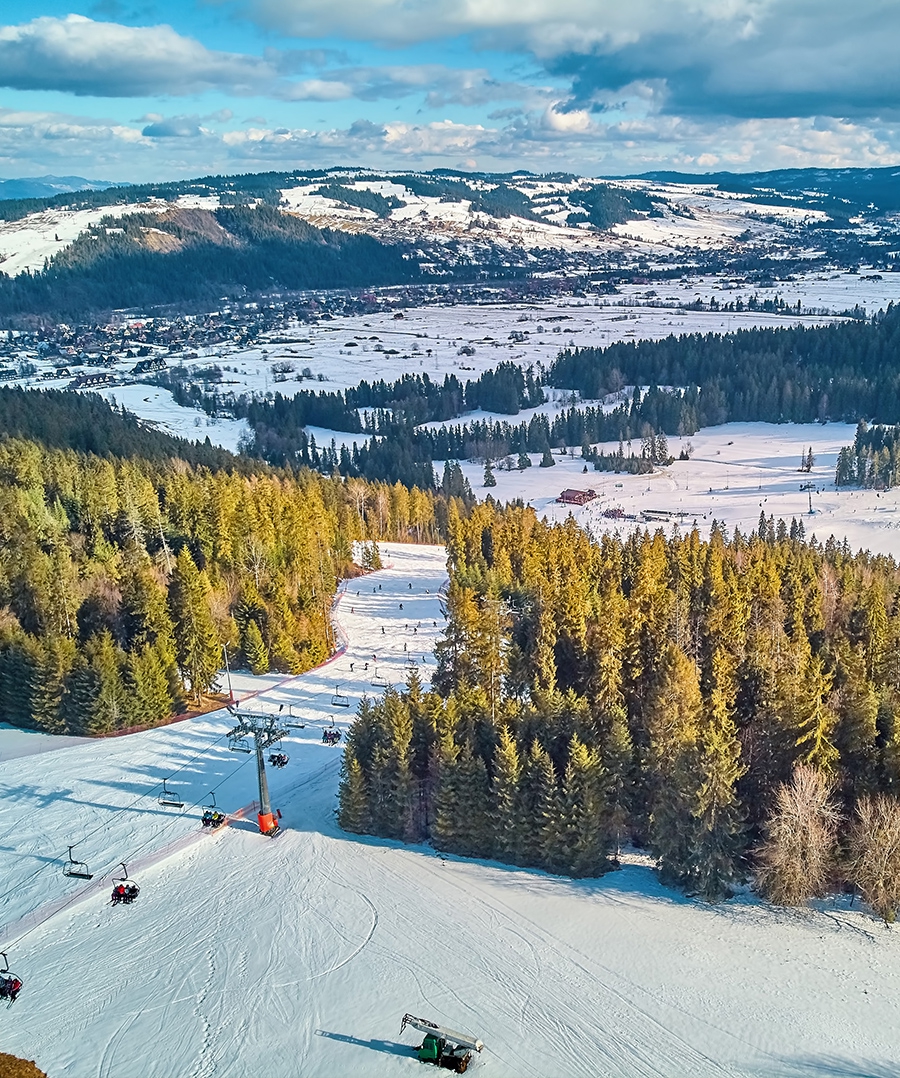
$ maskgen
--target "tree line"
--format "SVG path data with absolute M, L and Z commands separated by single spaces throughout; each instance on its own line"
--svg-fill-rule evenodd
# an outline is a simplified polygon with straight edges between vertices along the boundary
M 121 458 L 48 448 L 34 441 L 0 436 L 0 721 L 55 733 L 99 734 L 165 721 L 189 699 L 197 700 L 215 687 L 225 646 L 233 663 L 258 673 L 273 669 L 295 674 L 323 660 L 334 646 L 328 614 L 338 578 L 350 570 L 355 540 L 435 541 L 440 536 L 447 507 L 430 491 L 328 477 L 307 471 L 278 473 L 259 465 L 256 470 L 214 469 L 171 455 L 167 459 Z
M 858 424 L 853 446 L 841 447 L 836 464 L 835 483 L 837 487 L 852 485 L 868 489 L 889 489 L 900 483 L 900 426 L 875 425 L 870 428 L 863 419 Z
M 439 849 L 579 876 L 594 876 L 614 867 L 620 845 L 634 841 L 653 852 L 663 880 L 714 901 L 749 874 L 770 898 L 800 901 L 846 879 L 891 897 L 878 911 L 891 918 L 900 899 L 900 844 L 887 837 L 900 812 L 900 570 L 892 558 L 850 551 L 846 543 L 805 541 L 799 529 L 762 521 L 760 533 L 727 535 L 716 523 L 707 542 L 698 533 L 607 535 L 595 543 L 572 522 L 548 525 L 526 508 L 479 505 L 466 518 L 451 512 L 448 528 L 449 571 L 448 620 L 430 693 L 413 678 L 405 688 L 364 704 L 348 740 L 339 801 L 339 822 L 348 830 L 432 843 Z M 885 824 L 867 847 L 860 821 L 876 817 Z M 796 880 L 797 866 L 819 857 L 819 867 Z M 873 884 L 873 864 L 887 865 Z
M 602 347 L 563 351 L 547 372 L 547 384 L 580 392 L 584 398 L 599 399 L 628 385 L 686 387 L 700 390 L 690 401 L 691 420 L 676 406 L 664 424 L 654 424 L 669 434 L 679 433 L 677 423 L 694 428 L 734 421 L 796 422 L 835 420 L 893 423 L 900 419 L 900 374 L 896 359 L 900 346 L 900 310 L 891 305 L 867 322 L 853 321 L 812 328 L 744 329 L 729 334 L 689 334 L 657 341 L 621 342 Z

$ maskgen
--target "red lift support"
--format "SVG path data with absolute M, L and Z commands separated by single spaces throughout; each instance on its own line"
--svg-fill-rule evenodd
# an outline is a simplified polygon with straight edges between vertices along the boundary
M 265 768 L 265 750 L 287 736 L 287 730 L 279 723 L 277 714 L 254 712 L 237 707 L 227 709 L 239 723 L 228 733 L 229 747 L 232 751 L 250 753 L 254 751 L 245 741 L 252 737 L 256 750 L 260 805 L 258 820 L 260 833 L 274 838 L 279 832 L 278 813 L 272 811 Z M 284 727 L 302 728 L 301 724 L 285 723 Z

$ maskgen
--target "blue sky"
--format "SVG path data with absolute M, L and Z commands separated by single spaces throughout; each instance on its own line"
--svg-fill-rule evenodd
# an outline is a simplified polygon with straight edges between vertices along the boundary
M 94 178 L 141 181 L 203 174 L 355 164 L 381 168 L 449 167 L 509 171 L 517 168 L 613 175 L 655 169 L 743 171 L 774 167 L 891 165 L 900 162 L 900 3 L 890 0 L 657 0 L 135 0 L 92 0 L 81 5 L 63 0 L 4 0 L 0 16 L 0 177 L 77 174 Z

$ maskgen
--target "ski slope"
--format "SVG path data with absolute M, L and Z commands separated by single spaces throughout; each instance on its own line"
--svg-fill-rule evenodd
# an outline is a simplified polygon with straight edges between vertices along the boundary
M 285 830 L 275 841 L 260 836 L 251 817 L 198 840 L 198 812 L 162 808 L 144 793 L 165 775 L 190 806 L 215 786 L 219 805 L 233 811 L 254 797 L 253 758 L 229 753 L 221 737 L 231 724 L 223 712 L 130 737 L 72 745 L 7 761 L 0 730 L 0 923 L 7 923 L 66 893 L 59 859 L 69 841 L 99 875 L 124 858 L 143 891 L 134 907 L 109 907 L 107 882 L 38 925 L 0 937 L 25 987 L 15 1007 L 0 1011 L 2 1049 L 35 1060 L 53 1078 L 249 1078 L 425 1076 L 410 1050 L 416 1034 L 397 1035 L 406 1010 L 484 1039 L 473 1073 L 506 1078 L 869 1075 L 894 1075 L 900 1048 L 896 979 L 900 968 L 898 934 L 856 911 L 826 902 L 820 911 L 774 911 L 745 896 L 712 908 L 662 889 L 640 857 L 602 880 L 572 881 L 339 832 L 333 817 L 341 751 L 321 744 L 320 727 L 352 717 L 330 705 L 335 683 L 354 700 L 371 691 L 373 653 L 386 680 L 402 679 L 411 647 L 420 661 L 443 623 L 436 593 L 446 576 L 442 548 L 385 546 L 388 568 L 350 583 L 336 611 L 348 645 L 331 663 L 298 678 L 236 679 L 239 696 L 258 686 L 254 709 L 291 709 L 309 724 L 285 745 L 292 763 L 269 777 Z M 168 843 L 181 846 L 154 864 L 151 852 Z

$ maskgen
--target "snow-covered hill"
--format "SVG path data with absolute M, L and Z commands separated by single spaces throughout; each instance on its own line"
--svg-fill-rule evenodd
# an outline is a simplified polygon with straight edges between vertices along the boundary
M 452 264 L 460 258 L 485 259 L 487 252 L 502 262 L 504 252 L 556 251 L 570 262 L 584 257 L 590 265 L 606 257 L 628 262 L 710 251 L 746 251 L 778 257 L 810 252 L 812 241 L 796 227 L 826 220 L 825 212 L 801 205 L 783 205 L 774 197 L 771 204 L 718 189 L 714 184 L 663 183 L 646 180 L 603 181 L 604 187 L 637 201 L 630 220 L 601 231 L 592 225 L 579 199 L 598 188 L 598 181 L 588 178 L 544 179 L 516 177 L 501 185 L 514 199 L 510 209 L 477 199 L 498 189 L 500 184 L 474 179 L 460 186 L 460 192 L 440 195 L 421 194 L 407 173 L 391 179 L 368 179 L 359 171 L 333 177 L 331 184 L 305 181 L 279 190 L 282 209 L 317 226 L 370 234 L 390 243 L 427 244 L 422 257 Z M 167 210 L 174 206 L 216 209 L 220 194 L 200 192 L 153 199 L 140 198 L 88 210 L 55 206 L 13 221 L 0 221 L 0 270 L 10 275 L 41 268 L 45 261 L 105 215 Z M 374 194 L 394 204 L 380 212 L 340 200 L 339 191 Z M 421 179 L 434 186 L 435 178 Z
M 436 592 L 444 577 L 442 549 L 390 546 L 384 552 L 392 567 L 352 582 L 338 609 L 350 642 L 346 652 L 324 668 L 266 689 L 252 704 L 263 711 L 290 704 L 308 725 L 287 747 L 292 763 L 272 776 L 274 801 L 283 811 L 285 832 L 273 842 L 260 836 L 250 821 L 237 821 L 219 834 L 200 838 L 196 807 L 182 813 L 157 805 L 158 782 L 167 775 L 189 806 L 205 801 L 215 786 L 219 804 L 232 811 L 253 797 L 253 768 L 223 746 L 229 718 L 221 713 L 150 732 L 6 761 L 0 731 L 0 848 L 2 921 L 13 920 L 66 893 L 60 861 L 69 841 L 103 879 L 66 909 L 0 937 L 26 987 L 13 1008 L 0 1012 L 3 1049 L 35 1060 L 53 1078 L 170 1078 L 421 1075 L 425 1073 L 410 1051 L 416 1035 L 397 1033 L 406 1010 L 472 1033 L 486 1042 L 471 1071 L 486 1078 L 683 1075 L 760 1078 L 893 1074 L 900 1051 L 900 1015 L 894 986 L 900 969 L 898 933 L 841 903 L 826 902 L 819 911 L 773 911 L 745 895 L 713 908 L 660 888 L 647 864 L 638 856 L 602 880 L 573 881 L 340 833 L 332 817 L 341 751 L 321 744 L 320 726 L 350 717 L 330 704 L 335 682 L 352 698 L 370 691 L 376 653 L 380 673 L 398 679 L 411 647 L 419 660 L 441 625 Z M 143 888 L 134 907 L 106 905 L 110 873 L 122 858 Z M 152 851 L 168 842 L 173 853 L 157 863 Z

